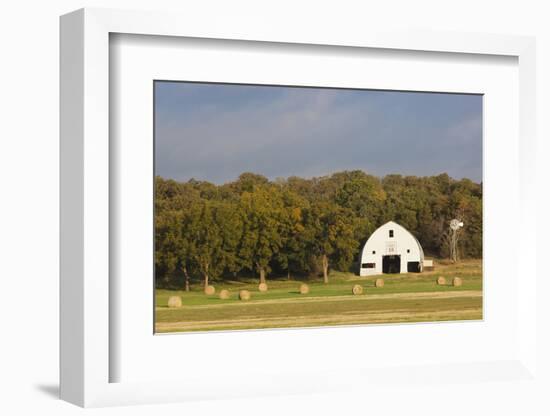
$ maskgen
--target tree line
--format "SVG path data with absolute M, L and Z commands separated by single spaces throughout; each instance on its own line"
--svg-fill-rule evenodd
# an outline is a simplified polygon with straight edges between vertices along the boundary
M 456 180 L 445 174 L 428 177 L 389 175 L 379 178 L 358 170 L 340 172 L 327 176 L 308 179 L 292 177 L 270 181 L 264 176 L 252 173 L 242 173 L 236 181 L 220 185 L 192 179 L 184 183 L 156 176 L 155 181 L 155 275 L 157 287 L 189 289 L 191 283 L 200 282 L 207 287 L 211 279 L 237 279 L 244 276 L 258 276 L 260 282 L 265 282 L 268 275 L 322 276 L 328 283 L 329 270 L 356 271 L 360 249 L 373 231 L 386 222 L 392 220 L 404 226 L 416 236 L 429 256 L 445 257 L 449 255 L 449 221 L 456 217 L 465 222 L 457 245 L 461 256 L 480 258 L 482 254 L 482 185 L 468 179 Z

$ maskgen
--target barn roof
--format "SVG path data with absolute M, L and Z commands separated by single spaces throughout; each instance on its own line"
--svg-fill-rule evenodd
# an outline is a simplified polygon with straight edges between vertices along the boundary
M 422 259 L 424 258 L 424 254 L 423 249 L 418 239 L 407 229 L 403 226 L 393 221 L 389 221 L 377 228 L 371 235 L 371 236 L 381 229 L 386 227 L 387 226 L 396 226 L 401 228 L 413 237 L 414 241 L 417 243 L 420 253 L 420 255 Z M 370 236 L 367 242 L 367 244 L 369 239 L 370 241 Z

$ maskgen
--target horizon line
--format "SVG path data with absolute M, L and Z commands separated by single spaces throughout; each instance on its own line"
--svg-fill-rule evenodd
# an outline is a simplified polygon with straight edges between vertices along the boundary
M 404 178 L 409 178 L 413 177 L 418 178 L 431 178 L 446 175 L 451 179 L 458 182 L 465 180 L 467 180 L 478 185 L 482 184 L 484 180 L 478 181 L 467 177 L 457 178 L 452 176 L 445 172 L 432 175 L 417 175 L 397 173 L 391 173 L 379 176 L 365 171 L 361 169 L 353 169 L 349 170 L 334 171 L 325 175 L 311 176 L 301 176 L 297 175 L 279 176 L 272 178 L 260 173 L 251 171 L 242 171 L 236 178 L 219 183 L 203 179 L 199 179 L 194 177 L 185 180 L 167 177 L 157 174 L 154 175 L 155 178 L 160 178 L 166 180 L 171 180 L 182 183 L 188 183 L 192 181 L 200 182 L 204 182 L 220 186 L 236 182 L 241 175 L 248 173 L 264 177 L 270 182 L 275 183 L 279 180 L 287 180 L 291 178 L 296 178 L 308 180 L 323 179 L 328 178 L 334 175 L 342 173 L 361 172 L 368 176 L 381 180 L 389 176 L 400 176 Z

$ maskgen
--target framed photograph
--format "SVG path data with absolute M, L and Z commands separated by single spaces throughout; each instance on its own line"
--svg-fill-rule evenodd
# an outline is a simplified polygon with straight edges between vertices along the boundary
M 61 17 L 61 397 L 81 407 L 339 391 L 382 391 L 387 388 L 430 390 L 434 383 L 462 383 L 463 390 L 482 382 L 536 382 L 536 267 L 530 247 L 537 238 L 533 199 L 535 87 L 533 38 L 474 34 L 373 32 L 351 35 L 312 31 L 305 34 L 268 25 L 234 31 L 231 24 L 204 25 L 183 15 L 87 9 Z
M 212 83 L 156 80 L 154 84 L 155 210 L 155 333 L 307 327 L 361 324 L 482 319 L 482 99 L 482 94 L 386 91 L 342 88 Z

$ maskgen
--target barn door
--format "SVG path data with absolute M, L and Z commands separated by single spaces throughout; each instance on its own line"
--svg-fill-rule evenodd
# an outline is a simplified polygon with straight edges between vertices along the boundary
M 401 259 L 399 255 L 385 255 L 383 256 L 382 269 L 383 273 L 394 274 L 399 274 L 401 271 Z

